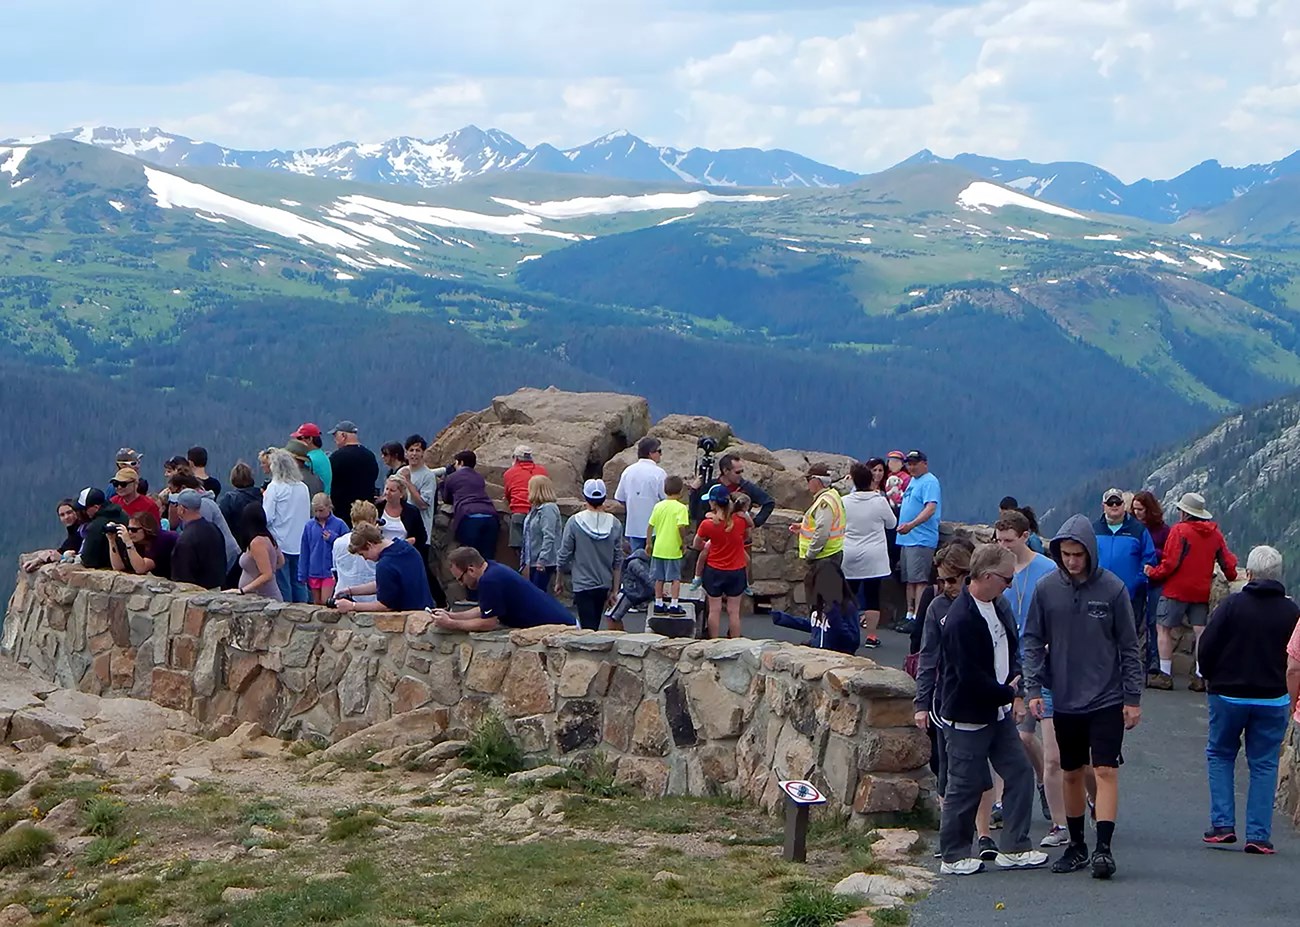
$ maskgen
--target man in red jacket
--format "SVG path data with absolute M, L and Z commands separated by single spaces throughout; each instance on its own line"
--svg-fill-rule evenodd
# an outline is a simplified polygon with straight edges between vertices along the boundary
M 523 547 L 523 524 L 530 507 L 528 496 L 528 483 L 534 475 L 549 475 L 546 469 L 533 461 L 533 454 L 530 446 L 522 444 L 515 447 L 513 454 L 513 465 L 503 473 L 503 490 L 510 512 L 509 546 L 517 552 Z
M 1150 684 L 1150 688 L 1173 689 L 1172 660 L 1174 645 L 1173 631 L 1182 625 L 1185 616 L 1191 626 L 1198 646 L 1208 620 L 1208 605 L 1216 562 L 1230 583 L 1237 578 L 1237 559 L 1229 549 L 1220 530 L 1205 507 L 1205 500 L 1199 493 L 1185 493 L 1177 504 L 1182 520 L 1170 530 L 1159 565 L 1144 567 L 1150 580 L 1165 583 L 1156 613 L 1160 673 Z M 1187 686 L 1192 691 L 1204 692 L 1206 687 L 1198 665 Z

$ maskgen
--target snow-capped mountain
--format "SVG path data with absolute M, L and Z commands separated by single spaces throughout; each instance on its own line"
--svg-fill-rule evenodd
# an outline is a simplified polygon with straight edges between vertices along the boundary
M 74 140 L 137 157 L 166 168 L 219 166 L 282 171 L 361 182 L 405 184 L 432 187 L 505 170 L 591 175 L 652 182 L 675 181 L 722 186 L 767 187 L 831 187 L 855 181 L 859 175 L 822 164 L 789 151 L 746 148 L 717 151 L 694 147 L 688 151 L 654 146 L 623 130 L 565 151 L 545 143 L 531 148 L 504 132 L 470 126 L 436 139 L 426 140 L 403 136 L 376 143 L 341 142 L 327 147 L 293 151 L 232 149 L 156 129 L 80 128 L 48 137 Z M 44 137 L 13 141 L 27 145 L 48 139 Z
M 1215 160 L 1206 161 L 1169 180 L 1142 180 L 1126 185 L 1116 176 L 1094 165 L 1078 162 L 1037 163 L 1025 160 L 1003 160 L 963 153 L 949 160 L 923 149 L 902 164 L 946 163 L 956 165 L 970 172 L 1040 198 L 1077 209 L 1125 215 L 1168 223 L 1192 213 L 1224 204 L 1279 177 L 1300 174 L 1300 151 L 1276 162 L 1227 168 Z

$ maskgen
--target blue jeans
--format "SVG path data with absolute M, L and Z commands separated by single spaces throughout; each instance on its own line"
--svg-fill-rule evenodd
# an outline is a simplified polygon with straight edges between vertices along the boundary
M 1243 734 L 1250 778 L 1247 802 L 1246 840 L 1270 840 L 1280 750 L 1288 725 L 1288 709 L 1286 705 L 1268 706 L 1231 703 L 1214 694 L 1208 696 L 1209 728 L 1206 752 L 1209 784 L 1211 827 L 1236 827 L 1236 808 L 1234 786 L 1234 769 Z
M 456 539 L 459 544 L 476 549 L 485 560 L 495 560 L 499 529 L 499 521 L 496 515 L 479 514 L 467 516 L 461 520 L 456 533 Z
M 1148 583 L 1145 594 L 1146 652 L 1144 656 L 1147 673 L 1156 673 L 1159 669 L 1158 636 L 1156 617 L 1157 610 L 1162 593 L 1163 583 Z
M 293 602 L 306 603 L 311 601 L 308 587 L 298 579 L 298 567 L 299 555 L 284 553 L 285 563 L 275 574 L 277 585 L 285 602 Z

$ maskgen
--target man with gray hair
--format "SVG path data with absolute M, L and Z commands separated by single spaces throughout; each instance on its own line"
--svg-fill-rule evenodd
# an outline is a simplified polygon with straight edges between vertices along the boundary
M 1003 778 L 1004 848 L 993 858 L 997 867 L 1010 869 L 1037 868 L 1047 863 L 1048 855 L 1031 847 L 1030 832 L 1035 790 L 1033 769 L 1020 742 L 1016 724 L 1025 716 L 1016 619 L 1003 595 L 1014 581 L 1015 555 L 992 543 L 977 548 L 971 559 L 969 581 L 940 623 L 941 678 L 938 715 L 945 727 L 947 774 L 940 827 L 941 873 L 966 876 L 983 870 L 984 862 L 970 855 L 977 811 L 984 793 L 993 786 L 989 765 Z
M 1250 775 L 1246 812 L 1245 852 L 1272 855 L 1271 827 L 1280 751 L 1287 729 L 1291 703 L 1287 687 L 1287 647 L 1300 617 L 1300 608 L 1288 597 L 1282 581 L 1282 555 L 1270 546 L 1257 546 L 1250 552 L 1246 565 L 1247 584 L 1241 591 L 1226 598 L 1213 612 L 1199 642 L 1199 660 L 1208 693 L 1209 726 L 1206 752 L 1210 797 L 1210 826 L 1202 841 L 1212 844 L 1231 844 L 1237 842 L 1234 768 L 1243 738 Z
M 650 517 L 655 505 L 665 498 L 664 485 L 667 474 L 658 464 L 662 456 L 662 443 L 659 438 L 648 436 L 641 439 L 637 445 L 638 460 L 622 472 L 618 480 L 613 499 L 625 506 L 625 524 L 624 535 L 632 551 L 645 547 Z

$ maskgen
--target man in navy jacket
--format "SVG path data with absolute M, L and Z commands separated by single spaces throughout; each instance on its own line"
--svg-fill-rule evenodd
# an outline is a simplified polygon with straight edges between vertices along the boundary
M 942 676 L 939 721 L 944 725 L 948 765 L 940 832 L 943 874 L 964 875 L 982 871 L 984 862 L 970 856 L 976 814 L 983 792 L 992 787 L 990 763 L 1003 779 L 1004 849 L 994 859 L 999 868 L 1036 868 L 1047 863 L 1047 855 L 1031 848 L 1030 833 L 1035 786 L 1033 769 L 1021 744 L 1016 725 L 1026 714 L 1020 687 L 1020 665 L 1016 623 L 1011 608 L 1002 597 L 1014 580 L 1015 554 L 996 545 L 983 545 L 971 557 L 969 585 L 952 604 L 942 622 L 940 638 Z

